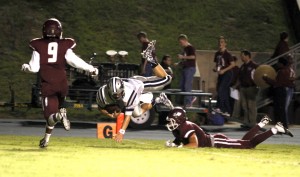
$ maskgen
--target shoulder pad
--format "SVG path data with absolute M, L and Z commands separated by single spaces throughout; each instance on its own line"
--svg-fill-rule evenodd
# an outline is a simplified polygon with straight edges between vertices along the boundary
M 71 49 L 75 47 L 76 45 L 76 43 L 74 39 L 70 38 L 65 38 L 62 40 L 65 40 L 69 45 Z
M 41 38 L 35 38 L 33 39 L 29 42 L 29 47 L 33 49 L 34 50 L 36 50 L 35 44 L 36 46 L 37 41 L 41 40 Z

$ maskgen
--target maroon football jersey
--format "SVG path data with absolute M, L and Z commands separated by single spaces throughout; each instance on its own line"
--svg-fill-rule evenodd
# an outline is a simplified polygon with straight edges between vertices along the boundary
M 174 141 L 175 144 L 178 144 L 183 143 L 184 145 L 189 143 L 189 139 L 192 134 L 195 133 L 197 137 L 198 141 L 198 147 L 212 147 L 211 138 L 209 134 L 207 134 L 197 125 L 196 124 L 189 121 L 186 121 L 186 122 L 180 125 L 176 130 L 172 131 L 176 139 Z
M 64 91 L 67 86 L 67 80 L 65 68 L 66 62 L 65 55 L 68 49 L 74 48 L 76 44 L 74 40 L 69 38 L 52 40 L 48 39 L 38 38 L 40 39 L 35 39 L 30 42 L 30 46 L 33 50 L 38 52 L 40 55 L 40 71 L 39 69 L 41 79 L 42 87 L 42 95 L 49 96 L 50 92 L 60 91 L 63 87 Z

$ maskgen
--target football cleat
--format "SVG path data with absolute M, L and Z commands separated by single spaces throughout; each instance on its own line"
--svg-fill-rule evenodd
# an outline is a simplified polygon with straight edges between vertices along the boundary
M 155 46 L 156 40 L 151 40 L 153 41 L 149 42 L 148 46 L 141 54 L 143 58 L 147 59 L 148 62 L 152 63 L 157 64 L 157 62 L 155 58 L 153 57 L 153 53 L 155 50 Z
M 48 146 L 48 141 L 44 140 L 46 139 L 44 138 L 40 140 L 39 146 L 40 148 L 44 148 Z
M 266 125 L 270 122 L 273 121 L 266 115 L 264 116 L 263 117 L 260 122 Z
M 162 92 L 159 97 L 158 96 L 155 100 L 156 103 L 161 103 L 165 105 L 172 110 L 173 108 L 174 110 L 174 106 L 173 105 L 164 92 Z
M 283 126 L 281 122 L 278 122 L 275 126 L 276 130 L 277 128 L 278 134 L 285 134 L 291 136 L 289 137 L 293 137 L 293 135 L 288 129 Z
M 57 115 L 59 118 L 61 122 L 64 126 L 64 129 L 68 131 L 70 130 L 70 122 L 67 118 L 67 112 L 65 108 L 60 108 L 59 113 L 57 113 Z

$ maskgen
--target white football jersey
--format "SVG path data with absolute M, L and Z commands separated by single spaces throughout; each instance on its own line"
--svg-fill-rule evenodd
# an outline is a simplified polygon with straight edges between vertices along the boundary
M 123 98 L 123 100 L 125 108 L 125 115 L 132 115 L 132 113 L 135 107 L 138 106 L 138 105 L 140 101 L 140 97 L 144 89 L 144 84 L 142 81 L 134 79 L 129 78 L 127 79 L 122 79 L 124 82 L 124 90 L 125 94 Z

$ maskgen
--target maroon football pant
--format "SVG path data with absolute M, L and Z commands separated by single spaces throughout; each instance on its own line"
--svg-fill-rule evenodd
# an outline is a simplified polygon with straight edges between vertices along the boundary
M 64 101 L 68 91 L 68 87 L 67 82 L 62 82 L 60 83 L 54 84 L 42 83 L 42 90 L 41 88 L 42 95 L 44 118 L 47 120 L 51 114 L 57 113 L 59 109 L 59 108 L 64 107 Z
M 273 135 L 272 131 L 270 130 L 267 131 L 260 134 L 257 134 L 260 128 L 258 125 L 256 125 L 246 133 L 242 139 L 232 139 L 223 134 L 217 134 L 213 135 L 214 141 L 214 147 L 221 148 L 228 148 L 247 149 L 254 148 L 259 144 L 267 139 Z

